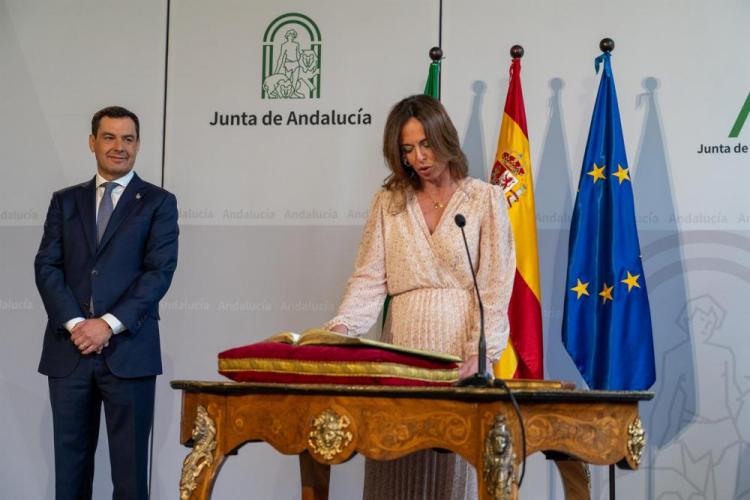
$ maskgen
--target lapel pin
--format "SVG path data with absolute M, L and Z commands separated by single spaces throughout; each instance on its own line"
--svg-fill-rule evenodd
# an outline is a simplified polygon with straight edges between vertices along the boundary
M 141 194 L 140 193 L 136 193 L 135 198 L 137 200 L 139 200 L 141 198 Z

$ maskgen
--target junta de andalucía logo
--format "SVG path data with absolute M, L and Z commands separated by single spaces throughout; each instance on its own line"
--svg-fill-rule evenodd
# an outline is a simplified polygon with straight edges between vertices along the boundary
M 268 26 L 263 36 L 262 75 L 261 98 L 266 99 L 318 99 L 321 94 L 321 63 L 322 41 L 320 30 L 311 18 L 299 13 L 287 13 L 276 18 Z

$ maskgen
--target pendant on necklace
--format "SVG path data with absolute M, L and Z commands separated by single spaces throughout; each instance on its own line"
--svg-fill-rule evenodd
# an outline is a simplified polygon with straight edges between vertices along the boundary
M 445 207 L 445 206 L 442 202 L 434 200 L 431 200 L 435 209 L 444 209 Z

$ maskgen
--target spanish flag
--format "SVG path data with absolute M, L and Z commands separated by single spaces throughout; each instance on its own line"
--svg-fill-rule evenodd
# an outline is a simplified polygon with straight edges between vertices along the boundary
M 543 379 L 543 349 L 540 288 L 535 210 L 529 143 L 520 76 L 521 67 L 520 58 L 514 56 L 510 69 L 510 81 L 499 135 L 497 153 L 491 176 L 491 182 L 501 186 L 505 193 L 516 249 L 516 274 L 509 309 L 510 337 L 507 347 L 495 368 L 495 376 L 502 378 L 526 378 Z

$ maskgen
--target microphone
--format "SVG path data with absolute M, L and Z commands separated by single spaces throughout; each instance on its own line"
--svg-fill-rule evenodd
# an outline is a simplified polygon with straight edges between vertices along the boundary
M 454 222 L 461 230 L 462 235 L 471 272 L 478 301 L 480 317 L 480 332 L 478 350 L 478 372 L 457 382 L 459 386 L 464 386 L 487 387 L 492 385 L 490 376 L 486 373 L 486 342 L 484 324 L 484 311 L 473 265 L 464 229 L 466 222 L 464 215 L 457 213 L 454 218 Z
M 519 489 L 522 484 L 526 468 L 526 457 L 527 451 L 525 427 L 520 408 L 512 391 L 506 382 L 501 379 L 492 380 L 490 376 L 486 373 L 486 343 L 484 327 L 484 314 L 483 307 L 469 250 L 464 230 L 466 223 L 465 217 L 461 214 L 457 213 L 454 218 L 454 222 L 461 230 L 477 296 L 480 314 L 480 334 L 478 352 L 478 370 L 475 374 L 462 379 L 458 382 L 458 386 L 463 387 L 491 387 L 502 388 L 506 391 L 511 402 L 520 425 L 522 449 L 522 469 L 517 483 Z

